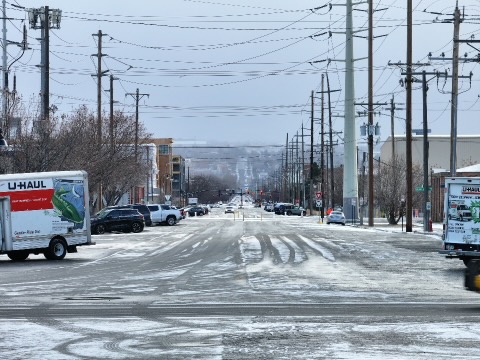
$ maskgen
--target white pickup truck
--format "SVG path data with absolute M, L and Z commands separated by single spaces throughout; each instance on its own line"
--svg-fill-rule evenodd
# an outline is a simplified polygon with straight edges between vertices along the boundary
M 173 209 L 168 205 L 162 204 L 149 204 L 148 207 L 151 213 L 152 225 L 165 224 L 172 226 L 182 219 L 182 217 L 179 210 Z

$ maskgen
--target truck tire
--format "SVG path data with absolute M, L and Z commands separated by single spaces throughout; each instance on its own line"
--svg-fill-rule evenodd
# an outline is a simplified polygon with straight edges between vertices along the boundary
M 59 238 L 55 238 L 51 240 L 48 248 L 44 253 L 45 258 L 49 260 L 61 260 L 66 256 L 67 250 L 67 246 L 64 240 Z
M 141 223 L 137 222 L 133 222 L 131 226 L 131 231 L 134 233 L 139 233 L 143 231 L 143 227 Z
M 95 233 L 100 235 L 105 233 L 105 226 L 101 224 L 97 225 L 95 229 Z
M 166 222 L 168 226 L 171 226 L 175 225 L 176 221 L 175 217 L 173 216 L 168 216 L 166 220 Z
M 479 260 L 475 260 L 471 259 L 468 263 L 467 267 L 465 271 L 465 280 L 464 284 L 467 289 L 471 291 L 479 291 L 480 289 L 476 287 L 476 282 L 475 280 L 478 275 L 480 275 L 480 262 Z
M 29 252 L 19 250 L 21 251 L 16 251 L 10 252 L 6 255 L 13 261 L 23 261 L 27 259 L 29 255 Z

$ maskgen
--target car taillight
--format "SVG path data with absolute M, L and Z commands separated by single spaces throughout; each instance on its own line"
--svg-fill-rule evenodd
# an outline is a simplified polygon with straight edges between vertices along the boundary
M 140 214 L 141 219 L 144 219 L 144 215 L 142 214 Z

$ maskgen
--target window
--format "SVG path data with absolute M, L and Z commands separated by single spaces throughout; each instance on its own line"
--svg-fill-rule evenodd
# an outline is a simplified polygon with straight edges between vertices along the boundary
M 170 154 L 169 147 L 168 145 L 160 145 L 158 146 L 159 154 L 162 155 L 168 155 Z

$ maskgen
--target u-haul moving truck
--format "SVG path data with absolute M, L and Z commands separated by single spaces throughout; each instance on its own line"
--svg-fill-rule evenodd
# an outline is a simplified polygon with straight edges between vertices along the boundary
M 0 254 L 7 254 L 10 259 L 19 261 L 24 260 L 32 253 L 37 254 L 43 253 L 48 260 L 59 260 L 64 258 L 67 252 L 77 252 L 77 246 L 94 244 L 91 239 L 87 172 L 81 171 L 57 171 L 59 172 L 25 173 L 0 175 L 0 227 L 1 239 Z
M 447 255 L 448 258 L 459 258 L 466 264 L 473 258 L 480 258 L 480 178 L 476 177 L 454 177 L 445 179 L 444 208 L 443 250 L 439 253 Z

